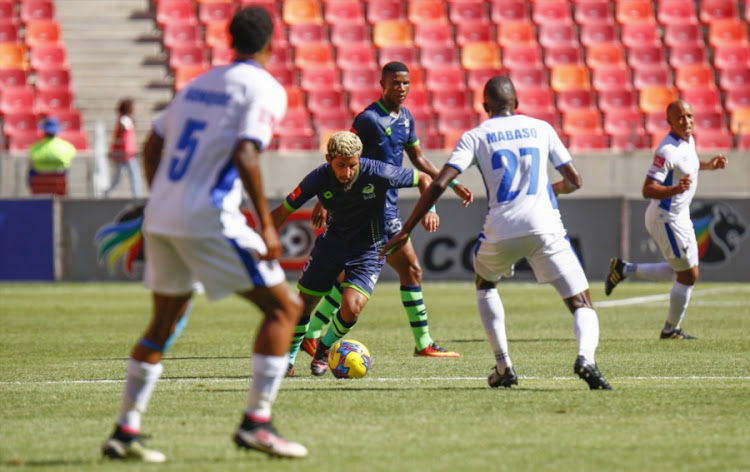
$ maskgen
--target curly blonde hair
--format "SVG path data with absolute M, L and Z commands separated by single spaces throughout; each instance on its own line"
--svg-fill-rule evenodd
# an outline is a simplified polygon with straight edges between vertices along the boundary
M 340 131 L 332 134 L 329 139 L 327 146 L 328 155 L 332 158 L 338 157 L 338 156 L 347 158 L 361 155 L 363 148 L 362 142 L 357 135 L 349 131 Z

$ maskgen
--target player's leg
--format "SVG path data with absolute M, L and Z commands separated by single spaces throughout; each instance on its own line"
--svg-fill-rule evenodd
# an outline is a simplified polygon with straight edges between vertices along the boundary
M 305 335 L 309 326 L 311 317 L 310 314 L 315 307 L 320 301 L 322 297 L 300 291 L 299 296 L 303 306 L 302 314 L 299 321 L 295 327 L 290 347 L 287 374 L 288 378 L 294 375 L 294 365 Z M 316 339 L 316 346 L 317 344 L 317 337 Z
M 427 310 L 423 300 L 422 287 L 422 270 L 412 243 L 410 239 L 400 250 L 394 252 L 387 256 L 386 261 L 399 275 L 401 300 L 407 315 L 415 342 L 415 356 L 454 358 L 461 355 L 456 352 L 448 351 L 437 345 L 431 337 L 429 331 Z
M 352 330 L 369 299 L 370 293 L 358 286 L 352 284 L 344 283 L 342 286 L 343 298 L 342 296 L 341 308 L 331 321 L 329 328 L 320 340 L 317 347 L 311 363 L 311 370 L 314 376 L 322 376 L 328 369 L 328 356 L 331 346 L 341 339 Z
M 699 269 L 697 265 L 687 270 L 676 272 L 677 276 L 670 292 L 670 303 L 667 318 L 664 326 L 660 334 L 660 339 L 695 339 L 695 337 L 683 331 L 680 327 L 685 315 L 692 293 L 694 285 L 697 280 L 699 273 Z
M 306 352 L 312 356 L 315 352 L 320 337 L 322 332 L 339 310 L 342 298 L 341 287 L 338 281 L 331 289 L 330 293 L 323 298 L 310 318 L 308 327 L 304 336 L 301 347 Z

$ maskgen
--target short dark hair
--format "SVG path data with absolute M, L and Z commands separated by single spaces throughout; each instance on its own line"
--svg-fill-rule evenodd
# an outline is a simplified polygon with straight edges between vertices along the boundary
M 133 107 L 133 100 L 130 98 L 124 98 L 119 102 L 118 106 L 118 110 L 120 114 L 126 114 L 131 112 Z
M 382 71 L 382 75 L 385 75 L 387 73 L 397 73 L 402 72 L 409 73 L 409 69 L 406 65 L 400 62 L 396 61 L 392 61 L 384 65 Z
M 229 26 L 229 31 L 232 38 L 232 47 L 241 54 L 254 54 L 258 52 L 266 45 L 273 35 L 274 24 L 271 16 L 265 8 L 258 6 L 251 6 L 241 9 L 234 15 Z

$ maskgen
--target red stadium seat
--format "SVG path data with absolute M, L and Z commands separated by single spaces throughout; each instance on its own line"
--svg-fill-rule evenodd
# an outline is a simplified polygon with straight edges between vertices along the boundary
M 460 89 L 465 89 L 466 87 L 463 67 L 459 65 L 449 65 L 451 66 L 437 67 L 427 70 L 426 77 L 425 86 L 427 90 L 432 91 L 449 88 Z
M 310 114 L 306 108 L 293 108 L 288 110 L 284 117 L 274 129 L 274 134 L 278 136 L 313 136 L 315 132 Z
M 600 23 L 612 23 L 614 19 L 612 6 L 614 2 L 602 0 L 584 0 L 580 1 L 576 1 L 574 9 L 574 18 L 575 22 L 582 26 Z
M 461 47 L 469 42 L 477 42 L 494 41 L 495 39 L 492 25 L 488 23 L 471 23 L 465 22 L 456 25 L 455 40 L 457 45 Z
M 604 131 L 609 134 L 628 134 L 640 131 L 645 131 L 643 121 L 643 114 L 639 109 L 635 108 L 619 109 L 613 108 L 608 110 L 603 110 L 604 122 Z
M 367 4 L 366 19 L 370 24 L 376 24 L 385 21 L 391 21 L 393 20 L 402 21 L 406 20 L 406 13 L 404 7 L 404 3 L 400 0 L 368 0 Z
M 577 27 L 571 23 L 552 23 L 548 24 L 540 25 L 538 29 L 539 33 L 538 41 L 544 48 L 560 44 L 578 44 Z
M 630 48 L 628 50 L 628 65 L 635 70 L 657 68 L 666 65 L 666 61 L 664 49 L 661 47 L 652 45 L 650 46 L 642 46 Z
M 66 131 L 61 131 L 58 135 L 59 137 L 68 141 L 79 151 L 85 151 L 90 149 L 90 146 L 88 136 L 85 131 L 81 130 L 70 130 Z
M 694 132 L 694 135 L 697 151 L 724 150 L 731 150 L 734 144 L 732 134 L 725 128 L 720 129 L 707 129 Z
M 353 45 L 340 46 L 336 48 L 336 64 L 342 71 L 355 70 L 359 70 L 378 69 L 376 54 L 374 48 L 370 47 L 363 47 L 362 45 L 352 44 Z
M 278 152 L 284 154 L 291 154 L 303 151 L 310 151 L 319 149 L 317 140 L 316 140 L 315 136 L 310 136 L 303 134 L 296 135 L 278 136 Z
M 316 130 L 321 134 L 327 131 L 334 130 L 338 131 L 350 129 L 353 119 L 352 113 L 347 109 L 336 109 L 334 110 L 330 110 L 325 113 L 319 114 L 313 116 L 313 124 Z
M 211 58 L 210 65 L 213 66 L 227 65 L 234 61 L 235 53 L 233 49 L 229 47 L 218 47 L 210 49 L 210 56 Z M 183 68 L 194 64 L 185 64 L 178 67 Z M 204 67 L 206 65 L 202 63 L 198 63 L 193 65 L 195 65 Z M 278 66 L 275 63 L 270 66 Z
M 20 21 L 16 12 L 16 6 L 18 2 L 15 0 L 0 0 L 0 21 L 11 24 L 18 25 L 19 21 Z
M 449 18 L 450 22 L 457 26 L 467 23 L 472 24 L 477 24 L 482 23 L 489 24 L 490 20 L 487 5 L 484 1 L 468 0 L 449 1 Z
M 597 44 L 619 43 L 619 38 L 616 25 L 613 23 L 591 23 L 580 25 L 580 43 L 587 47 Z
M 591 71 L 591 80 L 592 86 L 596 91 L 619 90 L 629 90 L 633 88 L 631 74 L 630 70 L 624 65 L 619 67 L 614 67 L 598 68 Z
M 8 150 L 12 153 L 26 153 L 30 147 L 44 135 L 40 130 L 35 130 L 28 133 L 20 133 L 8 137 Z
M 341 80 L 343 89 L 347 91 L 364 89 L 368 90 L 372 89 L 373 86 L 378 84 L 381 76 L 380 70 L 376 69 L 346 69 L 342 70 L 342 76 Z
M 524 0 L 492 0 L 490 3 L 490 16 L 492 23 L 499 25 L 512 21 L 527 21 L 530 19 L 529 14 L 528 3 Z
M 328 66 L 314 67 L 303 69 L 300 72 L 300 85 L 303 90 L 308 91 L 323 88 L 332 88 L 339 89 L 340 85 L 340 79 L 338 69 L 333 65 Z
M 156 5 L 156 21 L 159 28 L 163 28 L 166 24 L 175 22 L 180 23 L 187 23 L 198 24 L 198 19 L 196 12 L 195 3 L 191 0 L 160 0 Z
M 365 24 L 353 23 L 337 23 L 330 25 L 330 41 L 334 46 L 351 45 L 357 44 L 363 47 L 373 47 L 370 35 L 369 26 Z
M 50 90 L 41 90 L 37 91 L 35 101 L 35 109 L 38 114 L 43 115 L 55 115 L 58 110 L 70 110 L 73 106 L 73 92 L 68 89 L 52 89 Z
M 329 37 L 328 29 L 326 25 L 321 23 L 297 23 L 288 26 L 288 40 L 290 44 L 296 47 L 310 43 L 323 43 L 328 41 Z
M 281 85 L 286 86 L 293 85 L 297 83 L 297 79 L 294 67 L 289 65 L 280 64 L 276 64 L 270 65 L 266 64 L 266 69 L 270 74 L 274 76 Z
M 27 85 L 28 73 L 25 69 L 19 68 L 0 68 L 0 84 L 1 88 L 22 86 Z
M 708 62 L 708 54 L 707 50 L 703 44 L 688 44 L 686 45 L 678 45 L 671 48 L 670 49 L 669 63 L 671 67 L 678 68 L 688 64 L 699 64 Z
M 410 0 L 407 4 L 407 18 L 412 24 L 416 25 L 424 23 L 448 23 L 448 18 L 446 2 L 439 0 Z
M 180 67 L 187 65 L 208 65 L 208 60 L 206 51 L 203 47 L 192 45 L 194 46 L 177 46 L 172 49 L 169 55 L 169 66 L 171 70 L 175 70 Z
M 442 67 L 456 65 L 460 65 L 460 52 L 453 46 L 428 46 L 426 47 L 420 48 L 420 61 L 422 66 L 427 70 L 437 67 Z
M 748 40 L 747 27 L 746 23 L 738 18 L 722 19 L 711 22 L 709 26 L 708 42 L 710 46 L 715 47 L 742 45 L 748 44 Z
M 349 92 L 349 110 L 356 115 L 361 112 L 367 107 L 375 101 L 379 99 L 382 94 L 382 89 L 379 87 L 374 85 L 370 90 L 365 89 L 353 90 Z M 415 95 L 415 91 L 413 88 L 409 94 L 409 102 L 407 107 L 414 113 L 413 102 L 411 98 Z
M 638 90 L 651 85 L 664 85 L 662 86 L 672 85 L 673 82 L 671 70 L 667 64 L 661 64 L 654 67 L 633 70 L 633 85 Z
M 431 105 L 433 109 L 440 113 L 446 113 L 452 110 L 457 111 L 462 111 L 471 107 L 471 98 L 470 93 L 466 90 L 449 90 L 436 90 L 431 93 Z
M 735 0 L 702 0 L 699 3 L 699 20 L 705 24 L 709 24 L 716 20 L 723 19 L 739 18 L 739 13 L 737 3 Z
M 508 76 L 512 81 L 517 91 L 527 88 L 534 87 L 550 87 L 549 79 L 547 71 L 543 66 L 538 67 L 534 66 L 529 67 L 527 66 L 508 70 Z
M 178 91 L 185 87 L 190 81 L 199 75 L 209 70 L 210 66 L 206 64 L 195 64 L 191 65 L 185 65 L 177 68 L 174 72 L 175 79 L 174 86 L 174 90 Z
M 71 89 L 71 80 L 70 71 L 67 69 L 47 69 L 43 70 L 37 71 L 35 79 L 35 88 L 38 90 L 65 89 Z
M 658 144 L 665 133 L 669 131 L 670 127 L 666 119 L 666 109 L 652 112 L 644 113 L 645 125 L 646 132 L 652 135 L 659 135 L 654 141 L 654 145 Z
M 698 23 L 698 19 L 695 6 L 695 2 L 682 0 L 659 0 L 658 4 L 657 19 L 660 23 L 666 27 L 673 25 L 686 25 L 690 24 L 695 25 Z
M 32 110 L 26 110 L 13 113 L 6 113 L 3 117 L 2 123 L 3 125 L 3 133 L 8 136 L 12 136 L 27 133 L 31 133 L 37 131 L 39 120 L 39 116 Z
M 603 150 L 609 148 L 609 137 L 602 131 L 596 131 L 594 132 L 589 132 L 577 133 L 569 136 L 568 147 L 569 150 L 574 153 L 578 152 L 597 151 Z
M 596 108 L 596 102 L 594 93 L 592 90 L 580 89 L 568 90 L 560 91 L 556 93 L 556 104 L 557 108 L 560 112 L 565 113 L 571 110 L 586 108 L 584 109 Z
M 19 25 L 13 21 L 7 20 L 0 18 L 0 43 L 6 43 L 15 44 L 19 43 L 21 39 L 19 31 Z
M 503 48 L 502 56 L 503 60 L 503 66 L 508 69 L 531 68 L 538 68 L 543 67 L 542 56 L 542 52 L 538 45 L 523 44 L 517 45 L 510 45 Z
M 726 114 L 722 111 L 694 111 L 694 121 L 696 129 L 713 129 L 726 128 Z
M 592 45 L 587 48 L 586 55 L 586 65 L 593 70 L 604 68 L 625 67 L 625 51 L 619 43 L 602 43 Z
M 654 4 L 653 0 L 618 0 L 616 3 L 615 20 L 621 25 L 633 23 L 654 23 L 656 19 L 655 17 Z
M 450 110 L 443 113 L 441 110 L 436 110 L 437 114 L 437 129 L 442 135 L 452 131 L 467 131 L 477 125 L 477 119 L 475 114 L 469 106 L 465 110 Z
M 672 47 L 680 45 L 704 45 L 702 27 L 696 23 L 677 23 L 665 25 L 663 39 L 665 45 L 671 48 Z M 680 3 L 688 3 L 681 0 Z
M 284 86 L 287 96 L 287 107 L 289 110 L 299 108 L 306 108 L 306 93 L 301 87 L 294 85 Z
M 175 46 L 188 45 L 201 45 L 203 42 L 200 25 L 192 23 L 176 23 L 167 23 L 163 29 L 162 41 L 165 48 L 168 52 Z
M 676 69 L 675 74 L 675 86 L 681 91 L 697 87 L 704 88 L 715 88 L 716 84 L 714 73 L 714 68 L 708 64 L 689 64 Z
M 661 33 L 659 26 L 655 23 L 631 23 L 622 25 L 621 30 L 621 40 L 625 47 L 635 47 L 647 45 L 662 46 Z
M 55 19 L 55 13 L 54 2 L 51 0 L 24 0 L 19 2 L 20 6 L 20 16 L 21 22 L 25 24 L 33 20 L 50 19 Z
M 548 113 L 556 111 L 554 94 L 551 89 L 544 87 L 540 87 L 532 88 L 528 88 L 517 91 L 519 106 L 517 112 L 521 114 L 532 115 L 540 113 Z
M 501 75 L 507 75 L 502 68 L 479 68 L 477 69 L 471 69 L 466 71 L 466 79 L 468 88 L 475 91 L 482 90 L 486 84 L 487 81 L 493 77 Z
M 716 47 L 714 50 L 714 65 L 719 71 L 730 68 L 750 67 L 750 44 L 746 44 L 744 45 L 726 46 Z
M 295 49 L 294 58 L 294 65 L 299 69 L 317 68 L 334 65 L 334 51 L 332 45 L 328 42 L 321 42 L 317 43 L 309 43 L 297 45 Z
M 597 102 L 600 110 L 604 112 L 628 110 L 633 109 L 638 110 L 638 101 L 637 94 L 634 90 L 621 89 L 617 90 L 599 91 Z
M 719 72 L 719 86 L 721 90 L 726 91 L 736 87 L 750 86 L 750 66 L 740 67 L 734 68 L 726 68 L 720 71 Z
M 508 21 L 501 24 L 497 25 L 498 31 L 498 42 L 502 47 L 519 45 L 523 44 L 530 45 L 537 45 L 536 28 L 534 24 L 529 21 L 522 21 Z
M 701 112 L 722 111 L 723 109 L 719 90 L 713 86 L 710 87 L 690 88 L 681 91 L 681 98 L 691 104 L 694 112 Z
M 552 126 L 557 134 L 561 136 L 563 135 L 560 122 L 561 121 L 559 112 L 555 111 L 549 112 L 535 112 L 525 113 L 523 114 L 529 116 L 548 122 Z
M 83 130 L 81 112 L 74 108 L 66 110 L 59 110 L 55 112 L 55 116 L 59 121 L 61 131 L 79 131 Z
M 226 21 L 220 20 L 221 21 L 216 21 L 205 24 L 204 30 L 205 44 L 210 48 L 225 47 L 231 47 L 232 40 L 228 29 L 230 24 Z
M 750 106 L 750 86 L 740 86 L 727 90 L 725 93 L 725 98 L 724 102 L 725 110 L 730 113 L 734 112 L 736 109 Z
M 0 114 L 5 114 L 23 112 L 33 111 L 34 107 L 35 90 L 30 86 L 24 85 L 26 86 L 10 87 L 5 87 L 0 94 Z
M 531 15 L 532 21 L 538 25 L 551 24 L 573 24 L 573 20 L 570 3 L 566 0 L 549 0 L 545 1 L 532 3 L 532 11 Z
M 391 46 L 384 46 L 379 49 L 379 63 L 381 67 L 389 62 L 396 61 L 404 63 L 411 69 L 413 65 L 418 65 L 419 61 L 419 50 L 411 46 L 397 45 L 393 45 Z
M 419 47 L 438 46 L 454 46 L 453 31 L 453 27 L 448 23 L 421 23 L 414 26 L 414 44 Z
M 580 47 L 575 45 L 558 45 L 545 48 L 544 61 L 545 66 L 551 69 L 558 65 L 569 64 L 575 65 L 583 63 L 582 51 Z
M 207 24 L 216 21 L 230 21 L 237 9 L 237 5 L 233 2 L 221 1 L 198 1 L 198 18 L 201 24 Z
M 30 21 L 25 25 L 24 43 L 30 48 L 45 45 L 59 45 L 62 41 L 60 24 L 55 19 L 41 19 Z
M 327 0 L 325 6 L 324 19 L 329 25 L 344 24 L 365 24 L 365 17 L 362 3 L 356 0 Z

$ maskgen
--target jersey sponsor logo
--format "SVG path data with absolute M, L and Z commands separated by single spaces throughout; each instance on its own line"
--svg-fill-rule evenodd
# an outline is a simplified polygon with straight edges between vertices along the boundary
M 363 199 L 368 200 L 366 199 L 371 199 L 376 197 L 374 185 L 371 183 L 369 184 L 363 188 L 362 193 Z
M 232 97 L 228 94 L 223 92 L 219 92 L 196 88 L 191 88 L 186 92 L 185 99 L 188 101 L 200 103 L 210 106 L 226 106 Z
M 666 161 L 664 157 L 657 155 L 656 155 L 653 162 L 653 166 L 659 169 L 663 169 Z
M 495 143 L 504 141 L 528 138 L 532 137 L 537 138 L 537 130 L 534 128 L 520 128 L 522 129 L 509 130 L 486 133 L 486 139 L 488 143 Z
M 301 192 L 301 189 L 298 185 L 289 195 L 290 200 L 294 201 L 295 200 L 300 196 Z
M 723 202 L 711 203 L 694 203 L 691 208 L 691 216 L 698 245 L 699 259 L 702 263 L 722 265 L 728 263 L 731 259 L 740 249 L 740 242 L 747 237 L 748 222 L 743 221 L 739 213 L 729 205 Z
M 330 191 L 325 191 L 323 195 L 323 196 L 325 199 L 329 199 L 333 197 L 333 193 Z

